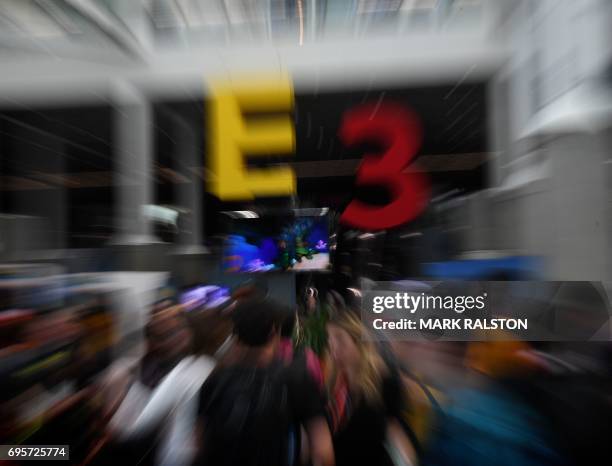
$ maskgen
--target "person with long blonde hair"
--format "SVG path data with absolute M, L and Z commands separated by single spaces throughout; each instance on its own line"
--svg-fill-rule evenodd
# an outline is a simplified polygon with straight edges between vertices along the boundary
M 340 466 L 361 464 L 378 466 L 393 465 L 390 450 L 399 455 L 406 464 L 412 464 L 415 456 L 412 446 L 399 421 L 404 411 L 405 402 L 401 379 L 397 371 L 386 364 L 374 340 L 370 339 L 366 329 L 358 317 L 348 311 L 343 311 L 334 316 L 326 326 L 328 346 L 324 362 L 329 399 L 328 415 L 332 430 L 336 464 Z

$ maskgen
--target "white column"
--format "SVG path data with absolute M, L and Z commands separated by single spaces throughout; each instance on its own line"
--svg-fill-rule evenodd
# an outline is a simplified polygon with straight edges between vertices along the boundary
M 151 104 L 146 97 L 130 83 L 118 82 L 114 88 L 114 96 L 113 135 L 115 152 L 114 157 L 114 183 L 118 193 L 115 202 L 116 235 L 113 244 L 145 244 L 158 241 L 153 236 L 150 222 L 143 214 L 143 206 L 153 204 L 153 192 L 154 180 L 152 174 L 153 149 L 152 136 L 153 121 Z
M 182 175 L 186 176 L 190 181 L 176 184 L 177 194 L 177 202 L 184 212 L 183 219 L 180 223 L 179 243 L 183 252 L 198 253 L 206 252 L 206 248 L 202 244 L 202 225 L 203 196 L 201 180 L 194 169 L 202 165 L 204 157 L 199 151 L 198 137 L 192 122 L 183 119 L 176 115 L 171 115 L 172 121 L 175 129 L 176 139 L 176 150 L 174 155 Z
M 487 187 L 492 188 L 499 187 L 503 182 L 504 177 L 503 171 L 509 160 L 510 144 L 510 127 L 509 129 L 510 117 L 508 79 L 505 78 L 502 73 L 498 73 L 487 83 L 487 100 L 488 104 L 487 125 L 491 155 L 488 165 L 488 178 Z

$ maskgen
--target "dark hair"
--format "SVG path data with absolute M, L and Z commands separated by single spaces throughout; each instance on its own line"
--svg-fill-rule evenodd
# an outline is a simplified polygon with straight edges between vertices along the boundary
M 289 308 L 286 308 L 285 311 L 286 311 L 280 331 L 281 337 L 285 338 L 289 338 L 293 336 L 293 334 L 297 318 L 296 316 L 296 312 Z
M 160 306 L 154 308 L 149 314 L 148 320 L 145 324 L 143 330 L 144 335 L 147 340 L 153 339 L 158 337 L 153 331 L 153 326 L 159 317 L 169 306 L 160 305 Z M 162 322 L 167 319 L 175 318 L 180 324 L 188 329 L 188 330 L 193 331 L 192 327 L 187 315 L 183 312 L 178 312 L 171 315 L 161 317 Z
M 273 335 L 275 330 L 279 330 L 283 324 L 285 319 L 289 312 L 285 307 L 270 299 L 255 298 L 255 299 L 239 300 L 232 314 L 234 328 L 233 332 L 241 342 L 249 346 L 262 346 L 269 342 Z

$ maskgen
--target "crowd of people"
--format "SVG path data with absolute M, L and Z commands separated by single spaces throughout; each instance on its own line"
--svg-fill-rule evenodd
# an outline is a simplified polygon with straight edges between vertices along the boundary
M 186 466 L 240 465 L 283 466 L 425 465 L 574 465 L 594 462 L 605 453 L 612 415 L 610 349 L 609 343 L 539 344 L 502 338 L 485 342 L 390 342 L 369 333 L 360 318 L 356 303 L 345 300 L 335 291 L 328 291 L 325 304 L 311 291 L 297 310 L 278 303 L 270 292 L 253 287 L 241 287 L 224 307 L 193 312 L 166 295 L 149 310 L 144 330 L 144 350 L 137 357 L 108 357 L 104 369 L 89 377 L 92 358 L 83 359 L 87 345 L 73 341 L 71 356 L 60 368 L 63 375 L 76 374 L 80 389 L 54 414 L 44 414 L 44 422 L 20 423 L 25 404 L 33 405 L 33 389 L 55 397 L 58 368 L 25 392 L 17 385 L 3 387 L 1 434 L 6 443 L 71 444 L 71 463 L 87 466 L 118 464 Z M 26 372 L 21 369 L 9 377 L 14 382 Z M 80 333 L 72 326 L 70 335 Z M 50 358 L 57 363 L 57 351 Z
M 588 402 L 600 405 L 589 415 L 592 423 L 602 422 L 600 432 L 552 426 L 553 413 L 579 410 L 577 401 L 541 402 L 554 388 L 532 382 L 554 372 L 551 360 L 525 343 L 505 341 L 472 344 L 448 343 L 389 343 L 368 338 L 359 316 L 348 306 L 331 305 L 324 318 L 324 349 L 304 346 L 305 317 L 253 288 L 239 292 L 230 307 L 208 314 L 206 325 L 182 314 L 181 307 L 168 302 L 155 306 L 146 327 L 147 352 L 133 368 L 116 361 L 100 385 L 109 422 L 100 450 L 90 464 L 109 464 L 115 457 L 136 464 L 179 465 L 309 465 L 313 466 L 491 464 L 574 464 L 595 451 L 594 445 L 575 437 L 565 445 L 562 440 L 572 429 L 595 440 L 608 431 L 603 420 L 610 412 L 610 401 L 591 395 Z M 418 357 L 426 359 L 428 369 L 439 367 L 440 384 L 419 365 Z M 209 330 L 194 338 L 194 329 L 203 326 Z
M 327 350 L 319 355 L 312 348 L 295 343 L 299 325 L 297 313 L 252 289 L 237 295 L 233 305 L 208 317 L 208 329 L 212 320 L 230 322 L 230 327 L 224 327 L 227 337 L 206 352 L 196 352 L 193 328 L 203 325 L 182 313 L 181 307 L 168 302 L 158 304 L 152 311 L 145 329 L 146 353 L 137 363 L 114 362 L 100 382 L 100 392 L 104 394 L 104 416 L 109 419 L 107 431 L 92 464 L 107 464 L 117 457 L 140 464 L 187 465 L 315 465 L 394 464 L 386 444 L 389 438 L 407 465 L 416 460 L 414 447 L 401 424 L 406 408 L 399 371 L 387 362 L 372 344 L 363 339 L 361 322 L 351 311 L 338 309 L 326 322 Z M 199 338 L 215 338 L 214 331 Z

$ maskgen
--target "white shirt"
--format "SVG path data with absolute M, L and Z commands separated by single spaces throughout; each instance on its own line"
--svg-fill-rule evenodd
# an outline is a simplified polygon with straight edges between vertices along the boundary
M 190 356 L 183 359 L 165 376 L 157 387 L 152 390 L 136 380 L 131 386 L 126 396 L 111 421 L 112 429 L 118 433 L 120 439 L 126 440 L 147 432 L 151 431 L 160 424 L 164 425 L 156 461 L 157 465 L 180 466 L 190 464 L 195 454 L 194 433 L 197 415 L 199 389 L 216 364 L 212 358 Z

